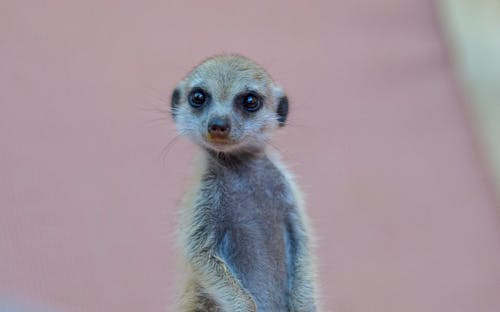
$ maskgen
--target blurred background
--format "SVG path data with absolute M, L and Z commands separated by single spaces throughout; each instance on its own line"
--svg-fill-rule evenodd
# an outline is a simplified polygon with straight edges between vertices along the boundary
M 167 111 L 172 88 L 192 67 L 210 55 L 238 52 L 260 62 L 287 91 L 291 102 L 290 124 L 278 132 L 274 140 L 307 195 L 308 210 L 318 237 L 319 281 L 324 311 L 345 312 L 432 311 L 500 312 L 500 61 L 500 4 L 499 0 L 261 1 L 0 1 L 0 6 L 0 311 L 82 312 L 87 311 L 173 311 L 180 291 L 181 266 L 174 233 L 177 223 L 177 205 L 187 185 L 189 166 L 197 150 L 184 139 L 178 139 Z

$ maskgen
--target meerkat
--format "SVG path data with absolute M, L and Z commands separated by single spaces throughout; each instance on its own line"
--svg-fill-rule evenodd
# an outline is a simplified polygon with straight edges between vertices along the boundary
M 314 272 L 310 232 L 300 193 L 292 177 L 276 155 L 266 147 L 274 130 L 285 125 L 289 109 L 287 96 L 262 67 L 247 58 L 236 55 L 223 55 L 209 58 L 193 69 L 176 87 L 172 94 L 171 107 L 172 115 L 179 133 L 187 137 L 202 148 L 194 185 L 184 198 L 181 209 L 180 242 L 187 266 L 187 280 L 181 301 L 182 311 L 215 311 L 242 312 L 265 311 L 316 311 Z

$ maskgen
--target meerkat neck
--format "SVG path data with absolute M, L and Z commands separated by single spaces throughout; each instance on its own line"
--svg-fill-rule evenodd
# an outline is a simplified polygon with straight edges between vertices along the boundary
M 208 164 L 219 167 L 223 167 L 229 169 L 235 169 L 254 165 L 260 161 L 260 160 L 267 159 L 267 155 L 264 149 L 257 149 L 255 150 L 250 150 L 240 151 L 233 153 L 229 153 L 219 152 L 211 150 L 206 150 Z

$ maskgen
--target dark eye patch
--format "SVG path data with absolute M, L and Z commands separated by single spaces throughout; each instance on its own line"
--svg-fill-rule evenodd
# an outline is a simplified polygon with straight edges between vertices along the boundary
M 263 97 L 259 94 L 256 92 L 252 91 L 248 91 L 240 94 L 236 96 L 234 101 L 237 106 L 242 108 L 243 109 L 248 112 L 255 112 L 262 108 L 263 104 Z
M 209 93 L 203 89 L 199 87 L 194 87 L 188 95 L 188 101 L 191 106 L 195 108 L 200 108 L 205 105 L 209 103 L 211 98 Z

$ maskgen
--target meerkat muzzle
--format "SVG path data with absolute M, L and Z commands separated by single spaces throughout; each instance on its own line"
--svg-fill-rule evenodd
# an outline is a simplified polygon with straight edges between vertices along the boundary
M 227 141 L 230 132 L 231 126 L 230 127 L 230 122 L 227 118 L 215 117 L 210 120 L 208 126 L 208 139 L 211 141 L 219 142 L 223 142 Z

